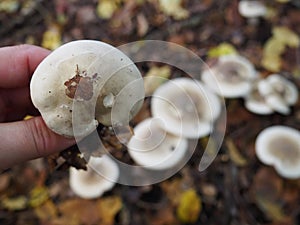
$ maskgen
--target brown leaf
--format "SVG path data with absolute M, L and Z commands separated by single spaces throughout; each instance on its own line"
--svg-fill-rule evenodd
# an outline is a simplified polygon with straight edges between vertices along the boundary
M 149 24 L 147 20 L 147 19 L 144 14 L 140 13 L 137 16 L 137 32 L 140 37 L 142 37 L 147 33 L 149 28 Z
M 100 222 L 100 215 L 97 206 L 96 202 L 90 200 L 78 199 L 71 199 L 63 202 L 58 205 L 59 212 L 63 218 L 67 221 L 70 219 L 70 221 L 74 221 L 74 225 L 75 223 L 77 220 L 79 224 L 83 224 L 88 225 L 99 224 Z
M 170 224 L 175 225 L 179 224 L 179 222 L 175 216 L 173 210 L 173 208 L 169 206 L 165 206 L 167 207 L 164 207 L 160 210 L 158 210 L 156 215 L 155 216 L 151 218 L 150 223 L 152 225 L 168 225 Z
M 283 209 L 282 201 L 281 197 L 283 188 L 283 183 L 282 179 L 278 176 L 274 170 L 270 168 L 261 168 L 258 172 L 254 178 L 253 186 L 252 190 L 257 205 L 266 215 L 268 217 L 273 221 L 285 221 L 287 218 Z
M 53 201 L 49 200 L 39 207 L 36 207 L 34 210 L 35 213 L 38 218 L 42 221 L 48 221 L 53 219 L 57 217 L 58 215 L 57 209 Z
M 1 174 L 0 177 L 0 192 L 4 191 L 8 186 L 9 184 L 10 179 L 10 175 L 7 173 L 3 173 L 5 174 Z

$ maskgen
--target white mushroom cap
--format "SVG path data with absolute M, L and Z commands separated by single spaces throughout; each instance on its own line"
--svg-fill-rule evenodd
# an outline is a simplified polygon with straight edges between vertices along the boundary
M 257 157 L 264 163 L 268 165 L 273 165 L 278 173 L 282 176 L 288 178 L 300 178 L 300 132 L 296 129 L 284 126 L 272 126 L 262 131 L 258 136 L 256 140 L 255 146 L 256 152 Z
M 297 87 L 293 83 L 286 79 L 282 76 L 278 74 L 271 74 L 266 78 L 272 87 L 274 92 L 275 92 L 281 95 L 284 101 L 290 106 L 290 105 L 294 105 L 298 100 L 298 91 Z
M 262 115 L 268 115 L 273 113 L 274 112 L 272 108 L 265 102 L 264 98 L 260 96 L 257 92 L 253 92 L 247 96 L 245 100 L 245 107 L 251 112 Z
M 238 9 L 239 13 L 244 17 L 249 18 L 260 17 L 266 15 L 267 11 L 266 7 L 261 1 L 249 0 L 242 0 L 239 2 Z
M 273 110 L 285 115 L 288 115 L 291 111 L 289 107 L 290 106 L 296 103 L 298 99 L 298 92 L 297 88 L 294 84 L 283 77 L 277 74 L 272 74 L 265 79 L 258 82 L 257 87 L 258 91 L 263 98 L 265 99 L 266 104 L 272 108 Z
M 138 164 L 152 170 L 160 170 L 169 169 L 179 164 L 184 157 L 187 151 L 188 145 L 187 140 L 181 137 L 175 136 L 171 134 L 166 132 L 162 127 L 163 122 L 159 119 L 155 118 L 148 118 L 137 125 L 134 129 L 134 135 L 131 139 L 128 144 L 128 151 L 133 160 Z
M 117 107 L 114 103 L 114 97 L 118 95 L 119 102 L 130 103 L 136 98 L 143 99 L 144 95 L 144 88 L 140 73 L 131 60 L 119 50 L 103 42 L 88 40 L 80 40 L 67 43 L 54 51 L 41 62 L 33 74 L 30 86 L 31 90 L 31 97 L 34 105 L 40 112 L 48 127 L 58 134 L 73 138 L 72 109 L 73 103 L 76 103 L 76 110 L 79 117 L 78 121 L 80 129 L 75 133 L 79 136 L 85 136 L 94 130 L 99 122 L 105 125 L 111 125 L 111 111 L 112 107 Z M 138 102 L 128 114 L 122 110 L 122 105 L 117 108 L 115 118 L 128 121 L 128 117 L 133 117 L 140 109 L 142 102 Z M 127 85 L 136 80 L 134 87 L 122 92 L 122 96 L 117 94 Z
M 210 69 L 204 70 L 202 73 L 202 79 L 205 84 L 218 94 L 227 98 L 233 98 L 246 96 L 250 92 L 252 88 L 252 83 L 257 77 L 257 73 L 252 63 L 245 58 L 241 56 L 237 55 L 225 55 L 220 57 L 216 65 L 215 65 Z
M 297 88 L 294 84 L 283 77 L 277 74 L 273 74 L 264 79 L 258 81 L 257 83 L 253 85 L 253 89 L 251 93 L 246 97 L 246 101 L 245 105 L 247 109 L 255 113 L 262 114 L 269 114 L 276 111 L 287 116 L 291 111 L 289 107 L 297 102 L 298 98 L 298 92 Z
M 201 83 L 192 79 L 186 78 L 175 78 L 177 79 L 170 80 L 159 87 L 153 94 L 151 102 L 151 109 L 153 117 L 161 119 L 165 124 L 166 131 L 175 135 L 190 138 L 197 138 L 205 136 L 211 132 L 213 123 L 220 114 L 221 112 L 221 106 L 220 99 L 206 87 Z
M 70 172 L 69 181 L 70 187 L 74 193 L 82 198 L 90 199 L 99 197 L 105 192 L 113 188 L 119 176 L 119 169 L 116 162 L 114 162 L 111 158 L 106 155 L 100 157 L 91 157 L 88 163 L 87 171 L 82 170 L 78 170 L 72 167 L 70 168 Z

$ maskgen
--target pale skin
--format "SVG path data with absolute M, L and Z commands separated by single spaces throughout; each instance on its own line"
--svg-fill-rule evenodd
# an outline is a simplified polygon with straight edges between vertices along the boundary
M 33 159 L 46 156 L 60 151 L 74 144 L 76 140 L 63 137 L 51 131 L 45 124 L 42 118 L 31 102 L 29 86 L 31 77 L 38 64 L 51 52 L 38 46 L 26 45 L 18 45 L 20 46 L 4 47 L 0 48 L 0 169 L 6 169 L 23 162 Z M 25 121 L 22 119 L 27 115 L 34 115 L 33 118 Z

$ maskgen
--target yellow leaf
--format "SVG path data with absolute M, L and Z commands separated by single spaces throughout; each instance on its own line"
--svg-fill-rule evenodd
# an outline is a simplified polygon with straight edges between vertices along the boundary
M 281 40 L 274 37 L 271 37 L 265 44 L 263 50 L 263 54 L 261 64 L 264 68 L 270 71 L 275 72 L 279 72 L 281 67 L 281 57 L 280 59 L 281 54 L 285 51 L 285 45 Z
M 230 158 L 237 166 L 243 166 L 247 165 L 247 160 L 242 156 L 237 148 L 231 139 L 227 139 L 226 143 L 226 147 L 227 146 Z
M 198 218 L 202 208 L 201 204 L 201 200 L 194 189 L 190 189 L 182 193 L 179 204 L 176 211 L 177 215 L 177 216 L 181 222 L 186 223 L 192 223 L 196 222 Z
M 189 16 L 189 12 L 181 6 L 182 4 L 182 0 L 159 0 L 160 8 L 162 11 L 164 13 L 169 16 L 172 16 L 174 19 L 179 20 L 187 18 Z
M 282 60 L 281 60 L 280 56 L 276 55 L 264 55 L 262 59 L 261 64 L 264 68 L 272 72 L 279 72 L 282 64 Z
M 272 37 L 266 42 L 263 48 L 263 55 L 266 56 L 274 56 L 272 55 L 280 56 L 285 50 L 285 46 L 283 42 L 279 39 Z
M 49 200 L 44 203 L 44 204 L 39 207 L 36 207 L 34 210 L 35 213 L 38 218 L 42 221 L 48 221 L 53 219 L 57 217 L 58 214 L 57 209 L 53 201 Z
M 217 46 L 213 48 L 211 48 L 208 52 L 208 57 L 212 58 L 217 57 L 219 57 L 223 55 L 233 54 L 237 54 L 237 51 L 234 46 L 228 43 L 222 43 Z
M 24 120 L 28 120 L 34 117 L 30 115 L 26 115 L 23 119 Z
M 59 27 L 56 25 L 54 24 L 50 26 L 47 31 L 44 32 L 42 42 L 42 47 L 52 50 L 53 50 L 60 46 L 61 44 L 61 35 Z
M 29 203 L 28 201 L 29 206 L 34 207 L 36 207 L 42 204 L 48 200 L 49 199 L 49 195 L 48 190 L 46 187 L 36 187 L 32 190 L 31 190 L 30 194 Z
M 288 28 L 286 27 L 275 27 L 272 32 L 273 32 L 273 34 L 274 38 L 278 40 L 284 44 L 290 47 L 295 48 L 299 47 L 300 41 L 299 36 L 294 32 Z
M 169 78 L 171 74 L 171 70 L 169 66 L 163 66 L 161 67 L 152 67 L 146 75 L 144 80 L 144 84 L 145 90 L 146 95 L 150 95 L 164 82 Z
M 101 215 L 101 224 L 104 225 L 113 225 L 116 214 L 119 212 L 122 207 L 122 202 L 119 196 L 111 196 L 105 198 L 99 199 L 97 203 L 100 215 Z
M 116 1 L 114 0 L 100 0 L 98 1 L 97 10 L 97 14 L 100 18 L 105 19 L 109 19 L 113 16 L 114 12 L 118 9 L 118 5 Z
M 291 0 L 276 0 L 277 2 L 282 3 L 286 3 L 290 1 Z
M 5 197 L 1 200 L 1 204 L 3 208 L 13 211 L 26 209 L 25 208 L 27 207 L 27 198 L 24 196 L 19 196 L 17 197 L 9 198 Z
M 20 5 L 19 6 L 19 1 L 17 0 L 1 0 L 0 3 L 0 12 L 2 11 L 8 13 L 13 13 L 17 11 Z

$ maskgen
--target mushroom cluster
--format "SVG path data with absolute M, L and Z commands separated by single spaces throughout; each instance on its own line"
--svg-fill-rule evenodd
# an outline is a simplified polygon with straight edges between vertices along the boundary
M 250 111 L 259 114 L 270 114 L 275 111 L 282 114 L 286 115 L 290 114 L 290 107 L 296 103 L 298 99 L 298 92 L 297 88 L 294 84 L 278 74 L 272 74 L 267 77 L 256 82 L 253 88 L 251 93 L 245 98 L 245 107 Z
M 56 49 L 41 62 L 33 74 L 30 86 L 32 102 L 40 112 L 45 122 L 50 129 L 59 134 L 68 137 L 73 137 L 74 133 L 72 120 L 74 113 L 76 113 L 78 126 L 76 129 L 76 135 L 84 137 L 93 131 L 99 123 L 106 125 L 112 125 L 111 114 L 112 108 L 117 108 L 113 117 L 121 123 L 128 120 L 128 114 L 124 113 L 124 106 L 127 110 L 127 105 L 134 105 L 129 114 L 129 120 L 138 112 L 143 102 L 135 102 L 137 97 L 139 99 L 144 99 L 144 87 L 142 78 L 140 72 L 131 60 L 122 52 L 110 45 L 99 41 L 87 40 L 80 40 L 67 43 Z M 124 89 L 129 84 L 131 84 L 131 88 Z M 73 111 L 74 104 L 76 104 L 76 112 Z
M 276 112 L 285 115 L 291 114 L 291 107 L 297 103 L 299 97 L 298 89 L 295 84 L 279 74 L 271 74 L 265 77 L 260 76 L 253 65 L 245 58 L 238 55 L 229 54 L 221 56 L 217 59 L 217 63 L 210 68 L 202 71 L 202 79 L 205 84 L 218 95 L 227 98 L 242 98 L 246 109 L 253 113 L 261 115 L 268 115 Z M 273 165 L 279 174 L 287 178 L 300 178 L 300 132 L 290 127 L 280 126 L 274 126 L 266 129 L 259 135 L 256 141 L 256 153 L 258 158 L 264 163 L 268 165 Z M 240 4 L 246 4 L 245 1 L 241 1 Z
M 298 89 L 293 83 L 282 76 L 278 74 L 269 74 L 266 78 L 262 78 L 256 70 L 252 63 L 244 57 L 236 54 L 230 54 L 219 57 L 217 63 L 211 67 L 202 71 L 202 80 L 211 90 L 225 98 L 243 98 L 245 102 L 245 107 L 250 111 L 257 114 L 264 115 L 270 114 L 276 112 L 286 115 L 291 114 L 291 107 L 298 101 Z
M 159 170 L 171 168 L 179 163 L 183 159 L 188 148 L 187 139 L 197 139 L 205 136 L 212 132 L 212 127 L 214 122 L 219 116 L 221 112 L 221 104 L 220 99 L 201 82 L 188 78 L 175 78 L 164 83 L 156 89 L 152 96 L 151 105 L 152 118 L 148 118 L 137 125 L 134 129 L 134 135 L 128 143 L 128 149 L 129 153 L 137 164 L 144 166 L 149 169 Z
M 268 165 L 273 165 L 278 173 L 285 178 L 289 178 L 293 179 L 300 178 L 300 132 L 296 129 L 285 126 L 278 126 L 269 127 L 262 131 L 258 136 L 256 140 L 255 146 L 256 154 L 260 161 Z

